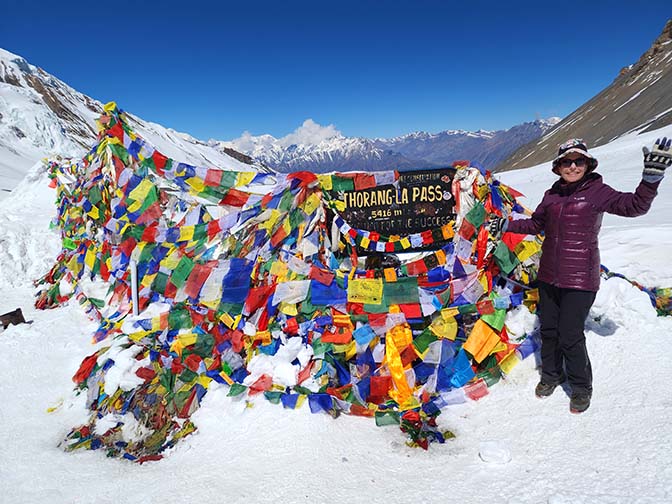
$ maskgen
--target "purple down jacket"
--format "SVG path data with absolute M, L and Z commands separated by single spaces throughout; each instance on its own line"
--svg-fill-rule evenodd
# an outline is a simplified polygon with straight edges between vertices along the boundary
M 633 217 L 643 215 L 648 211 L 657 192 L 658 183 L 640 182 L 634 193 L 619 192 L 604 183 L 598 173 L 589 173 L 582 180 L 572 184 L 563 184 L 560 179 L 546 192 L 541 202 L 529 219 L 523 219 L 509 222 L 506 232 L 533 234 L 545 233 L 538 276 L 538 280 L 563 288 L 569 288 L 596 292 L 599 288 L 600 256 L 598 246 L 598 237 L 604 212 L 627 217 Z

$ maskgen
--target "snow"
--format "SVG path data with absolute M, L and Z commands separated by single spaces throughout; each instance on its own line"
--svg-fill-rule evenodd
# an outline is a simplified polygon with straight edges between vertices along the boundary
M 456 438 L 424 451 L 406 447 L 398 427 L 378 428 L 371 419 L 312 415 L 306 406 L 293 412 L 265 401 L 227 397 L 226 386 L 212 386 L 193 418 L 199 430 L 178 444 L 165 459 L 141 466 L 88 451 L 65 453 L 58 445 L 71 428 L 87 420 L 83 396 L 74 396 L 71 378 L 83 358 L 102 347 L 90 344 L 95 325 L 75 302 L 55 310 L 34 310 L 32 281 L 49 269 L 59 249 L 57 232 L 49 229 L 49 220 L 55 215 L 54 194 L 36 166 L 8 197 L 0 202 L 0 314 L 21 306 L 30 325 L 11 326 L 1 334 L 0 373 L 3 395 L 0 411 L 0 490 L 3 503 L 327 502 L 396 502 L 622 503 L 626 502 L 661 503 L 672 501 L 672 430 L 668 424 L 672 414 L 672 361 L 667 354 L 672 318 L 657 317 L 646 295 L 620 278 L 604 281 L 587 324 L 587 341 L 595 375 L 593 405 L 584 415 L 570 415 L 566 390 L 542 401 L 535 398 L 533 390 L 538 378 L 534 357 L 525 359 L 482 400 L 464 402 L 462 397 L 446 397 L 450 404 L 439 418 L 441 426 L 455 432 Z M 605 216 L 601 237 L 602 263 L 648 286 L 672 286 L 672 222 L 672 180 L 664 180 L 649 215 L 634 219 Z M 672 126 L 655 132 L 628 136 L 594 150 L 606 182 L 621 190 L 633 190 L 641 175 L 641 147 L 663 136 L 672 136 Z M 500 175 L 502 181 L 527 194 L 527 206 L 533 208 L 555 178 L 548 164 Z M 513 313 L 511 322 L 524 327 L 533 322 L 526 313 Z M 114 360 L 120 366 L 134 365 L 130 353 Z M 111 417 L 104 420 L 111 426 L 119 419 Z M 288 382 L 294 370 L 286 369 Z M 138 429 L 128 435 L 143 436 Z
M 20 57 L 0 48 L 0 201 L 17 185 L 36 162 L 47 156 L 82 157 L 90 146 L 95 143 L 97 129 L 95 121 L 100 115 L 103 104 L 84 95 Z M 198 140 L 187 134 L 129 115 L 134 131 L 165 155 L 196 166 L 208 166 L 226 170 L 247 171 L 256 171 L 260 165 L 250 166 L 239 161 L 220 150 L 214 145 Z M 35 82 L 43 89 L 47 89 L 51 100 L 61 109 L 61 118 L 48 106 L 43 95 L 37 90 Z

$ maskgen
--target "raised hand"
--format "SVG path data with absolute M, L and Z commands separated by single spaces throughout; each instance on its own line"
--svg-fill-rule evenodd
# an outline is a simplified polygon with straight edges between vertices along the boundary
M 488 226 L 488 230 L 490 235 L 495 238 L 499 239 L 505 231 L 508 224 L 508 220 L 502 217 L 492 215 L 490 218 Z
M 666 168 L 672 165 L 672 139 L 668 139 L 664 137 L 661 139 L 657 139 L 651 151 L 646 147 L 643 147 L 644 163 L 643 179 L 648 182 L 659 182 L 664 176 Z

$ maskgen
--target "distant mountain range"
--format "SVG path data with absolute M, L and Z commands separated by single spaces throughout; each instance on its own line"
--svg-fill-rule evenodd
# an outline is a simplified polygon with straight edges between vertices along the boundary
M 229 142 L 219 142 L 218 146 L 228 146 L 246 154 L 274 169 L 283 172 L 306 170 L 321 172 L 339 171 L 404 170 L 419 168 L 446 166 L 459 159 L 477 161 L 487 167 L 493 167 L 523 145 L 543 135 L 559 122 L 559 117 L 546 120 L 538 120 L 515 126 L 507 130 L 473 132 L 461 130 L 449 130 L 437 133 L 417 132 L 389 139 L 380 138 L 374 139 L 347 137 L 334 130 L 332 135 L 301 143 L 290 142 L 292 135 L 278 139 L 268 135 L 252 136 L 248 134 Z M 319 126 L 307 121 L 302 128 Z
M 661 34 L 635 64 L 625 67 L 611 84 L 560 122 L 540 138 L 532 140 L 499 164 L 498 169 L 505 170 L 521 168 L 536 165 L 554 158 L 559 144 L 570 138 L 583 138 L 590 148 L 606 144 L 627 133 L 652 131 L 672 123 L 672 18 L 666 24 Z

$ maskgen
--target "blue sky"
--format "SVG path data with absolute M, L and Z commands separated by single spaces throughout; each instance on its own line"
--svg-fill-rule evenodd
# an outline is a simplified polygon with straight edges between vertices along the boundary
M 504 129 L 538 117 L 565 116 L 606 87 L 624 66 L 635 62 L 657 37 L 672 14 L 672 5 L 668 1 L 647 1 L 637 7 L 634 1 L 552 2 L 349 1 L 327 2 L 142 2 L 39 2 L 4 0 L 0 20 L 0 46 L 22 56 L 86 94 L 103 102 L 114 100 L 125 109 L 145 118 L 201 138 L 232 139 L 244 132 L 285 136 L 309 118 L 323 125 L 332 124 L 346 136 L 388 137 L 419 130 L 436 132 L 447 129 Z

